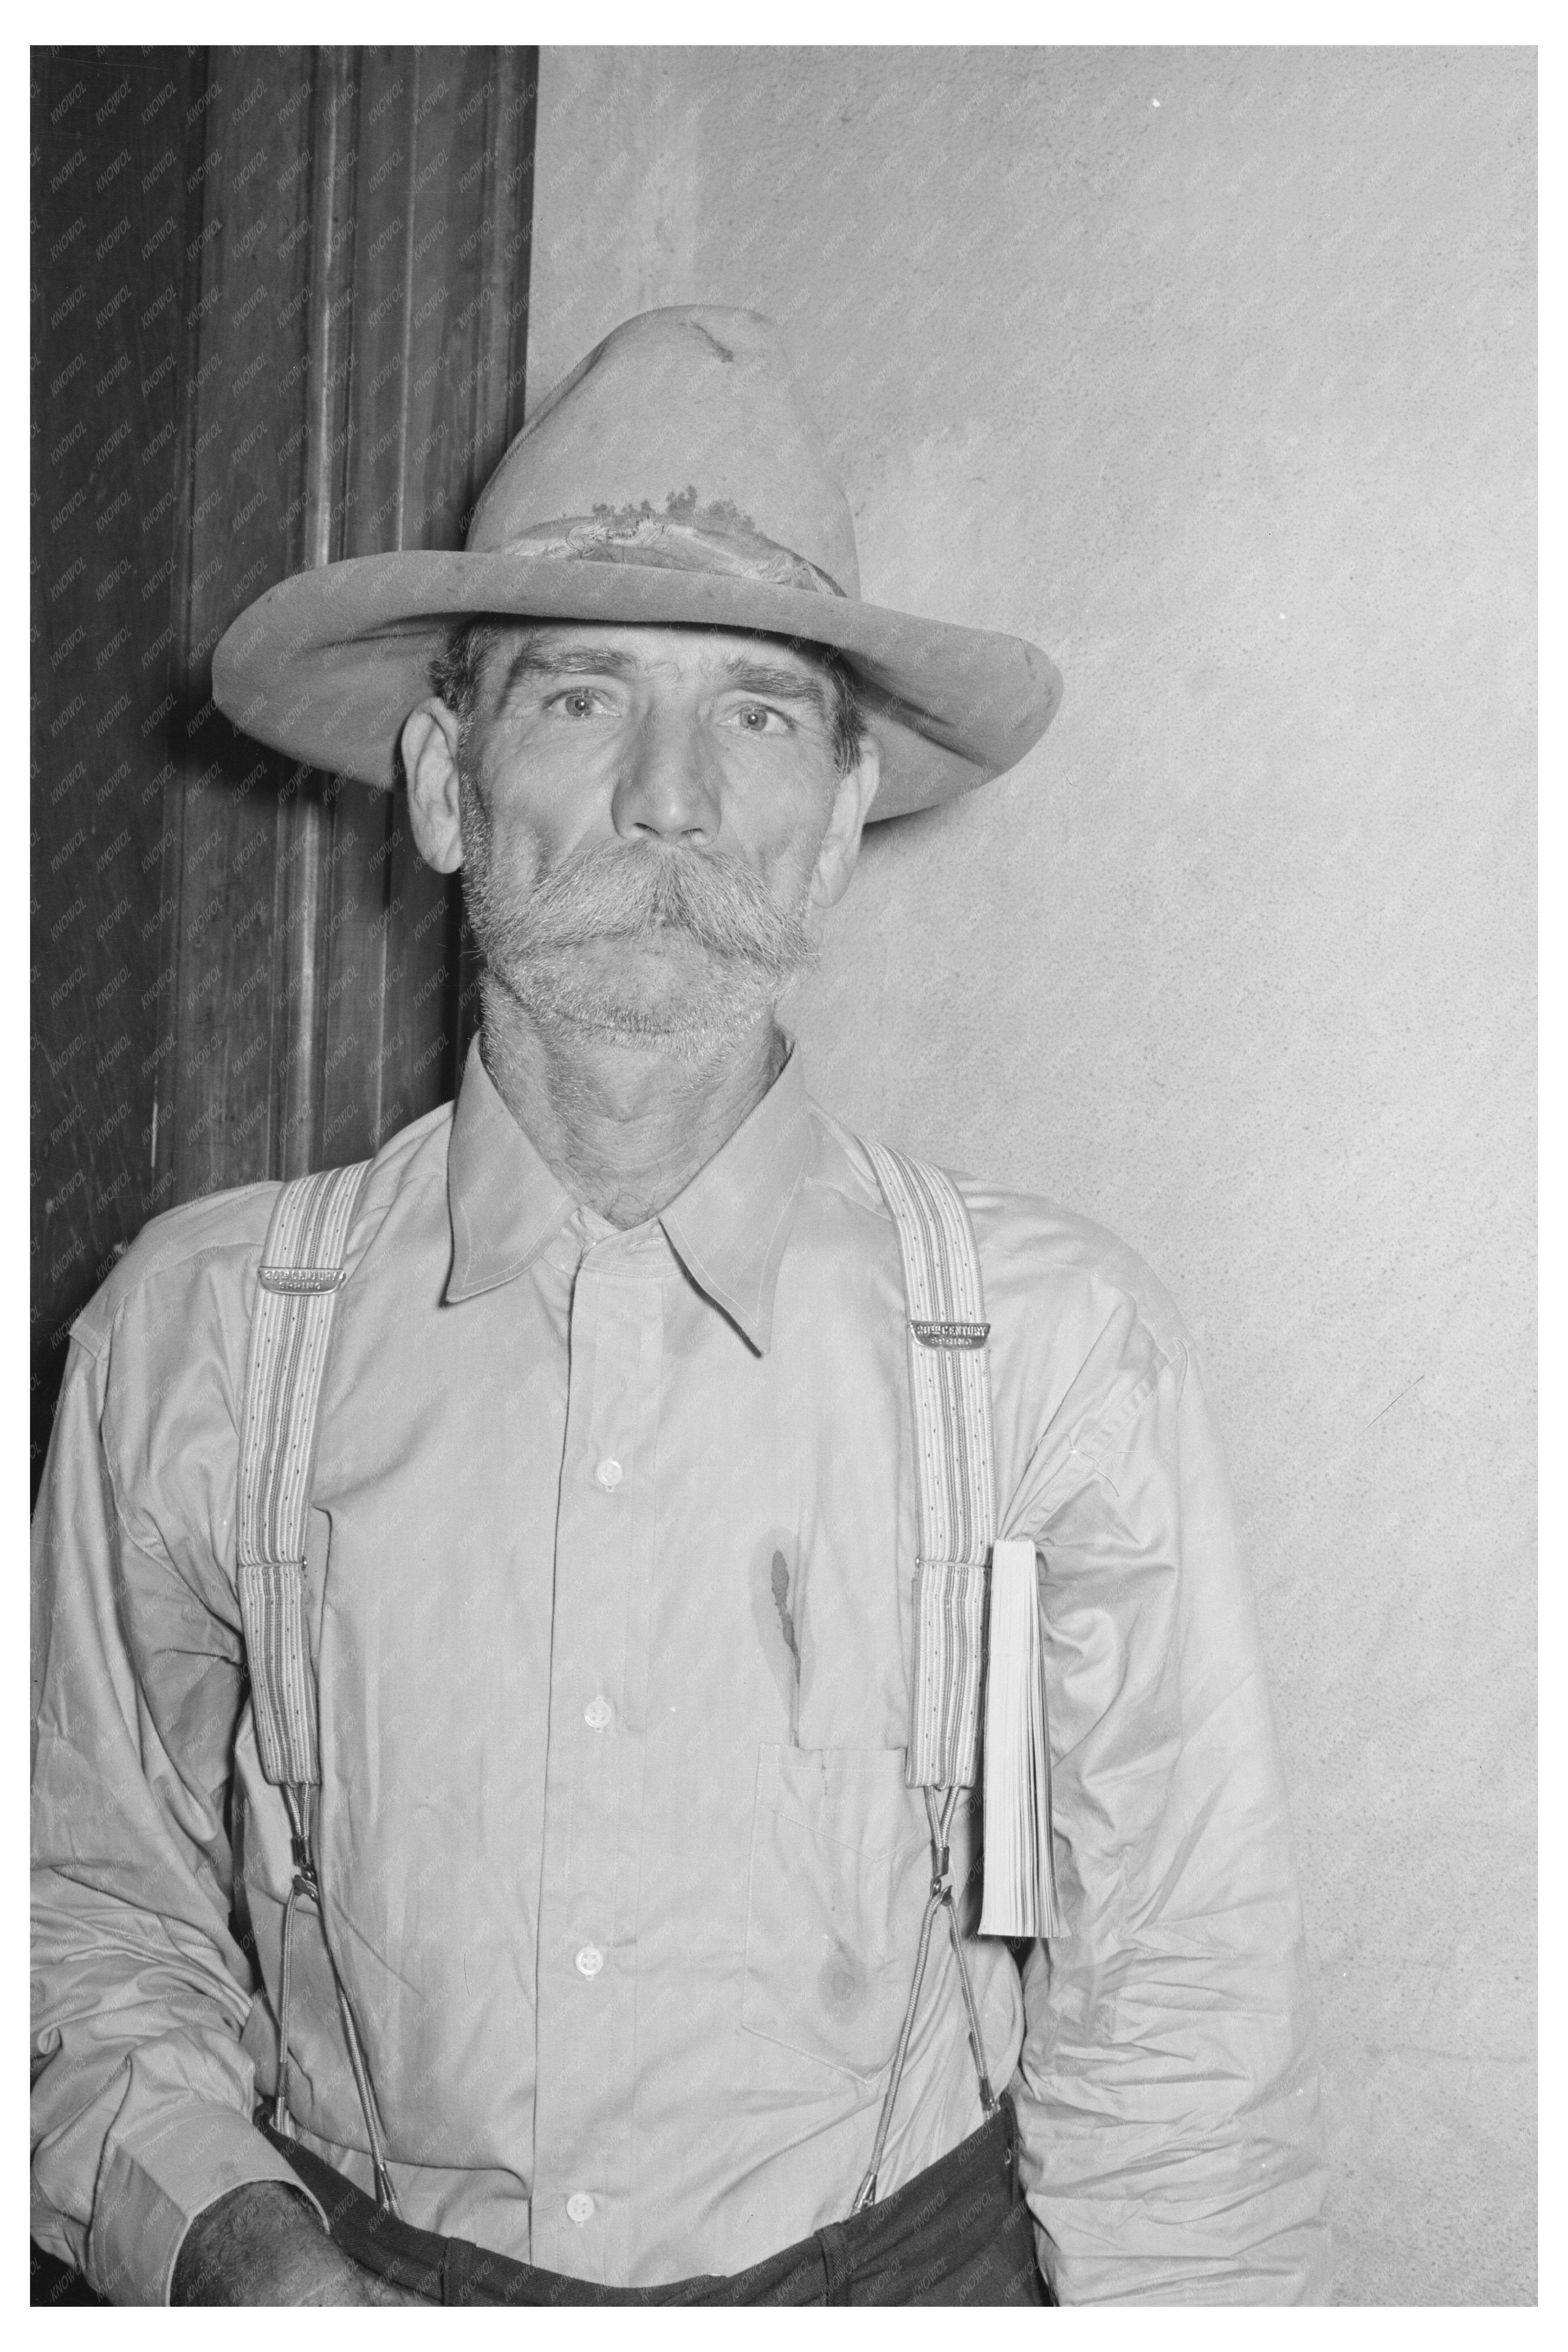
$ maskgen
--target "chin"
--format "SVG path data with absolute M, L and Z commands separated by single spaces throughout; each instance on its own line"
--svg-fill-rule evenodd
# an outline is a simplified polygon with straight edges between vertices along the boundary
M 778 992 L 733 980 L 712 979 L 700 990 L 667 990 L 629 997 L 624 989 L 605 985 L 577 971 L 551 973 L 532 969 L 510 980 L 510 991 L 537 1021 L 557 1027 L 569 1027 L 605 1041 L 684 1061 L 700 1060 L 739 1040 L 773 1012 Z

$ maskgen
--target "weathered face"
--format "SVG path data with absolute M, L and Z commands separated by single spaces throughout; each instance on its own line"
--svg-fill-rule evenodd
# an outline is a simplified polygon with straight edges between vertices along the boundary
M 487 654 L 476 713 L 459 743 L 456 718 L 434 700 L 409 719 L 404 742 L 416 837 L 429 861 L 446 870 L 461 863 L 471 919 L 491 978 L 534 1012 L 693 1052 L 753 1024 L 812 953 L 809 909 L 832 903 L 847 885 L 877 773 L 874 746 L 845 775 L 835 758 L 833 682 L 816 659 L 777 640 L 727 631 L 574 624 L 520 626 Z

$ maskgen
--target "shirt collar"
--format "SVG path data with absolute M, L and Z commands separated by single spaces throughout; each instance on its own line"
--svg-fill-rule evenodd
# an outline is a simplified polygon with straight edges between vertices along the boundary
M 775 1286 L 803 1183 L 808 1148 L 807 1102 L 799 1053 L 793 1044 L 784 1067 L 763 1100 L 657 1220 L 691 1280 L 726 1314 L 760 1354 L 769 1349 Z M 482 1063 L 477 1037 L 469 1050 L 455 1112 L 447 1177 L 454 1255 L 445 1297 L 454 1304 L 520 1275 L 550 1242 L 577 1206 L 504 1105 Z
M 444 1297 L 456 1303 L 516 1276 L 539 1255 L 571 1214 L 575 1204 L 507 1108 L 485 1069 L 477 1035 L 470 1045 L 457 1102 L 447 1164 L 447 1192 L 453 1240 L 453 1264 Z
M 769 1090 L 717 1154 L 697 1173 L 660 1216 L 666 1235 L 694 1283 L 731 1318 L 760 1354 L 768 1350 L 777 1275 L 790 1237 L 805 1175 L 809 1140 L 807 1101 L 799 1050 L 792 1043 L 786 1063 Z

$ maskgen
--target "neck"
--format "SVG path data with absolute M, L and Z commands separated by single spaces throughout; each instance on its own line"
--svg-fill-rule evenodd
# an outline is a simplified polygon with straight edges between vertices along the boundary
M 788 1046 L 769 1013 L 700 1058 L 680 1058 L 635 1039 L 537 1014 L 487 980 L 482 985 L 481 1058 L 506 1108 L 560 1181 L 581 1202 L 624 1229 L 658 1213 L 721 1149 L 763 1097 L 784 1066 Z

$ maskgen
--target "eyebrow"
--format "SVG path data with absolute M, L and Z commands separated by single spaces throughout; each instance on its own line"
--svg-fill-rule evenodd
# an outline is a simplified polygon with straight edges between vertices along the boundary
M 825 722 L 830 716 L 828 698 L 821 680 L 814 674 L 767 664 L 742 654 L 728 656 L 721 667 L 729 681 L 742 689 L 767 698 L 809 705 Z
M 576 675 L 635 676 L 639 668 L 634 657 L 620 649 L 608 646 L 552 645 L 549 641 L 526 640 L 508 667 L 496 706 L 497 712 L 503 709 L 516 683 L 523 677 L 554 677 Z
M 525 641 L 510 661 L 495 706 L 498 716 L 519 681 L 529 677 L 546 678 L 589 675 L 636 677 L 643 669 L 636 656 L 621 648 L 608 646 L 559 645 L 542 639 Z M 829 700 L 823 683 L 814 675 L 737 653 L 726 656 L 721 667 L 724 681 L 741 690 L 774 700 L 809 706 L 825 723 L 831 718 Z

